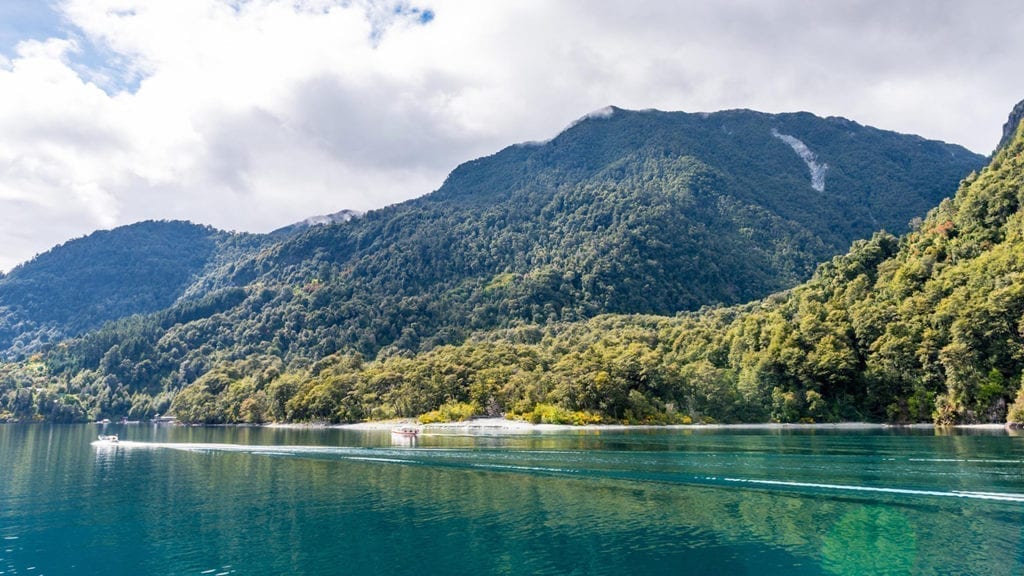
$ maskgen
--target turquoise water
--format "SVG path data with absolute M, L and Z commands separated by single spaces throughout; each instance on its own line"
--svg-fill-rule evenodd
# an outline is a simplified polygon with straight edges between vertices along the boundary
M 413 446 L 393 445 L 389 432 L 238 428 L 0 425 L 0 575 L 127 574 L 788 574 L 1024 574 L 1024 437 L 993 431 L 942 433 L 930 430 L 685 430 L 579 431 L 498 436 L 423 435 Z M 122 436 L 117 448 L 91 445 L 100 431 Z

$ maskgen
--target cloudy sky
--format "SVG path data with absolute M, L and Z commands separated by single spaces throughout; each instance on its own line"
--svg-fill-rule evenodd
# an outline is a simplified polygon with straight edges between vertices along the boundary
M 457 164 L 520 141 L 549 139 L 578 117 L 609 104 L 636 109 L 707 111 L 745 107 L 768 112 L 805 111 L 960 144 L 986 155 L 995 147 L 1010 108 L 1024 97 L 1024 12 L 1017 1 L 812 0 L 421 0 L 0 0 L 0 268 L 5 270 L 61 242 L 95 231 L 146 219 L 186 219 L 230 230 L 267 231 L 306 217 L 345 209 L 372 209 L 433 191 Z

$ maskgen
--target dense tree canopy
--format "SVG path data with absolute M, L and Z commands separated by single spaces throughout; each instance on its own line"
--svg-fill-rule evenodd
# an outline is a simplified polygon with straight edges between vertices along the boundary
M 252 386 L 261 418 L 342 421 L 421 414 L 432 409 L 462 414 L 511 413 L 546 421 L 625 421 L 629 422 L 858 420 L 953 423 L 1002 422 L 1019 391 L 1024 367 L 1024 200 L 1024 136 L 1002 151 L 985 170 L 966 178 L 955 198 L 944 202 L 903 239 L 884 233 L 856 243 L 850 251 L 820 266 L 810 282 L 752 304 L 669 317 L 608 315 L 583 322 L 538 324 L 478 333 L 459 346 L 442 346 L 414 356 L 396 354 L 365 363 L 358 355 L 332 355 L 298 372 L 286 373 L 265 387 Z M 174 400 L 179 411 L 218 404 L 194 395 L 210 391 L 202 378 Z M 207 421 L 239 421 L 224 413 L 207 415 Z
M 100 231 L 56 247 L 15 268 L 7 276 L 0 276 L 0 354 L 9 358 L 23 356 L 46 346 L 99 327 L 106 322 L 135 314 L 150 313 L 165 309 L 201 286 L 193 286 L 203 272 L 259 247 L 265 240 L 255 235 L 225 233 L 212 228 L 179 221 L 146 221 L 108 231 Z
M 142 309 L 4 368 L 0 376 L 0 418 L 144 417 L 170 409 L 184 420 L 197 422 L 342 421 L 421 415 L 517 414 L 536 421 L 579 422 L 796 421 L 800 420 L 985 421 L 1003 419 L 1021 381 L 1020 285 L 1019 140 L 962 185 L 955 199 L 938 202 L 980 160 L 963 149 L 804 114 L 772 116 L 743 111 L 706 115 L 615 112 L 608 117 L 585 120 L 546 144 L 516 146 L 458 168 L 438 192 L 340 225 L 315 227 L 272 242 L 244 237 L 219 241 L 190 280 L 160 311 Z M 799 137 L 828 168 L 824 192 L 814 189 L 804 161 L 772 132 Z M 895 229 L 937 203 L 938 207 L 903 238 L 872 229 Z

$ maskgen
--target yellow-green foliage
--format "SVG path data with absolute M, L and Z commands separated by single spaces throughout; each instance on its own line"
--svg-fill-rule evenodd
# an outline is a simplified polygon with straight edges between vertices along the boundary
M 421 415 L 418 419 L 420 423 L 424 424 L 440 422 L 444 422 L 465 421 L 481 413 L 480 407 L 477 403 L 455 402 L 449 402 L 442 405 L 437 409 Z
M 532 423 L 584 425 L 591 424 L 598 424 L 603 422 L 602 416 L 593 412 L 568 410 L 552 404 L 541 403 L 535 406 L 531 412 L 519 416 Z
M 1015 402 L 1010 406 L 1007 417 L 1007 422 L 1013 424 L 1024 425 L 1024 386 L 1023 384 L 1017 394 Z

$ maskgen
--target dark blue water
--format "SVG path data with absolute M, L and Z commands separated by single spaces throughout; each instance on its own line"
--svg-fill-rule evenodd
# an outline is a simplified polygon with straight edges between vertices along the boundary
M 498 436 L 423 435 L 414 446 L 393 446 L 390 433 L 329 430 L 107 426 L 123 440 L 117 447 L 93 446 L 99 426 L 0 425 L 0 575 L 123 574 L 810 574 L 1024 574 L 1024 438 L 1000 431 L 941 433 L 930 430 L 685 430 L 579 431 Z

